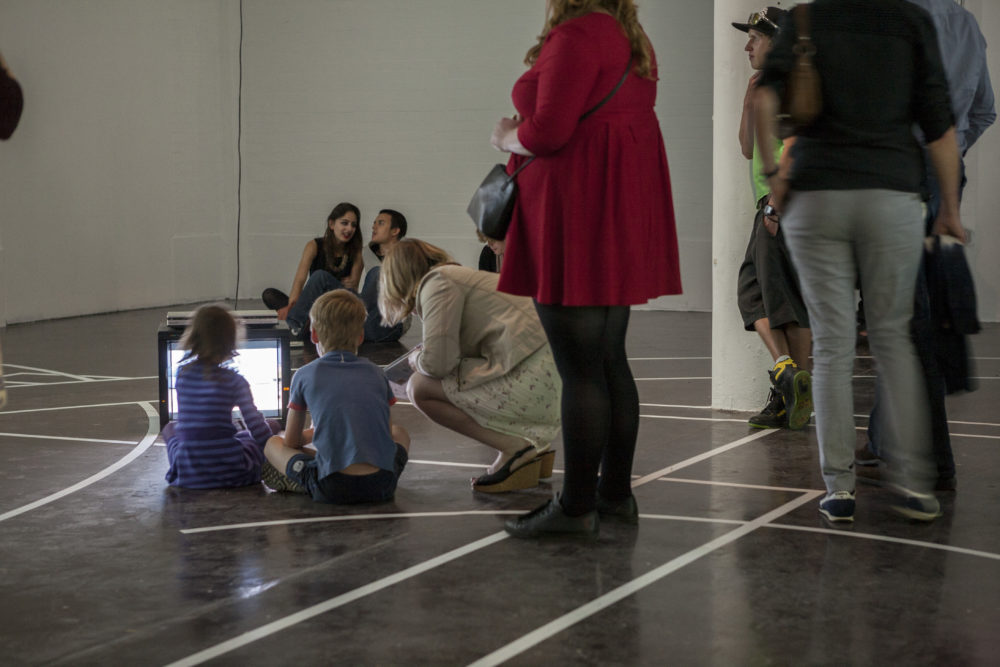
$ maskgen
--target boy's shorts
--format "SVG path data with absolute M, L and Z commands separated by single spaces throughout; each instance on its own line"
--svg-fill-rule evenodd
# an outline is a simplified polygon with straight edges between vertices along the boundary
M 396 448 L 393 471 L 383 470 L 366 475 L 351 475 L 335 472 L 321 479 L 318 478 L 318 465 L 314 458 L 306 454 L 297 454 L 289 460 L 285 472 L 286 476 L 305 487 L 315 501 L 334 504 L 350 504 L 383 502 L 393 499 L 398 479 L 408 460 L 408 451 L 396 442 Z

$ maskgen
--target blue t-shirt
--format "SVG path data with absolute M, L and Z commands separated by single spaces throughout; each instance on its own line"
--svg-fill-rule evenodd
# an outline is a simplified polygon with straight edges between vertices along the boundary
M 293 377 L 290 392 L 290 408 L 311 413 L 314 429 L 313 443 L 320 479 L 356 463 L 367 463 L 389 471 L 393 471 L 396 448 L 390 432 L 389 407 L 395 400 L 390 387 L 381 369 L 367 359 L 362 359 L 347 351 L 336 350 L 328 353 L 299 369 Z

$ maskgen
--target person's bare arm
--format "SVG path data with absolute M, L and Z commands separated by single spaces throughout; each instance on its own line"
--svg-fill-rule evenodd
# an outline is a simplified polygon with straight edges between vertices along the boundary
M 353 261 L 351 273 L 340 281 L 346 288 L 357 291 L 359 286 L 364 264 L 362 250 L 359 249 L 355 256 Z
M 926 144 L 936 173 L 941 199 L 939 211 L 933 225 L 933 233 L 938 234 L 950 234 L 965 243 L 967 239 L 965 231 L 961 224 L 960 215 L 959 190 L 959 155 L 955 127 L 951 126 L 939 139 Z
M 742 112 L 739 129 L 739 141 L 742 153 L 745 158 L 749 160 L 753 158 L 755 124 L 754 121 L 754 91 L 756 83 L 760 76 L 759 72 L 754 74 L 750 77 L 744 99 Z

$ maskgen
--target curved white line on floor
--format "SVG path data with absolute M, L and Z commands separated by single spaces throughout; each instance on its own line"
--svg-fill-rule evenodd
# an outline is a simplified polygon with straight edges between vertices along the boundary
M 149 425 L 147 434 L 128 454 L 115 463 L 107 467 L 96 474 L 58 492 L 13 510 L 0 514 L 0 522 L 4 521 L 55 501 L 82 489 L 101 480 L 130 463 L 143 453 L 153 444 L 159 433 L 159 415 L 149 402 L 139 402 L 138 405 L 144 409 L 149 419 Z

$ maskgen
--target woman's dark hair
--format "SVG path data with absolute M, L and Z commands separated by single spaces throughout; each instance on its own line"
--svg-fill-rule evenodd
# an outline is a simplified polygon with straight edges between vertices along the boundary
M 325 268 L 332 273 L 336 273 L 345 266 L 349 258 L 360 252 L 362 244 L 362 236 L 357 229 L 347 244 L 340 243 L 329 223 L 343 217 L 349 212 L 353 212 L 360 226 L 360 215 L 359 208 L 350 203 L 342 202 L 334 207 L 327 219 L 327 227 L 323 240 L 323 246 L 325 262 Z
M 238 325 L 227 308 L 217 305 L 207 305 L 197 309 L 189 325 L 180 339 L 181 348 L 187 350 L 183 360 L 195 359 L 205 365 L 216 366 L 232 358 L 236 349 L 238 333 Z

